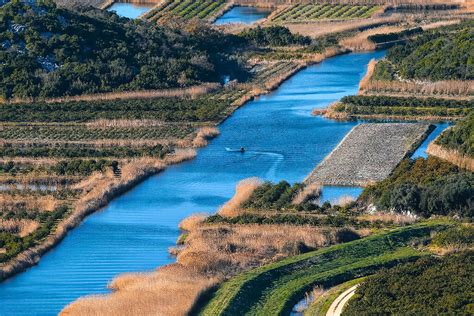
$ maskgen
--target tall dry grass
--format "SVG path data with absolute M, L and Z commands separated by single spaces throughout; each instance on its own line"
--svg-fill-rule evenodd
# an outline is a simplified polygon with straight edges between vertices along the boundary
M 207 217 L 207 215 L 205 214 L 194 214 L 192 215 L 187 217 L 179 223 L 178 227 L 182 230 L 185 231 L 191 231 L 197 229 L 204 221 Z
M 372 214 L 365 214 L 358 217 L 358 220 L 364 221 L 389 223 L 399 225 L 407 225 L 415 223 L 417 221 L 417 217 L 411 215 L 403 214 L 392 212 L 388 213 L 384 212 L 379 212 Z
M 37 209 L 41 211 L 51 211 L 55 209 L 61 202 L 51 195 L 22 196 L 19 200 L 17 196 L 1 194 L 0 197 L 0 209 L 5 209 L 21 207 L 27 209 Z
M 203 225 L 194 229 L 189 232 L 184 244 L 177 256 L 177 262 L 199 273 L 216 276 L 228 277 L 245 270 L 271 262 L 312 249 L 317 249 L 338 242 L 337 233 L 339 229 L 329 228 L 319 228 L 308 226 L 270 225 L 259 225 L 255 224 L 243 225 L 235 225 L 219 224 L 217 225 Z
M 126 100 L 135 99 L 149 99 L 167 97 L 194 97 L 211 92 L 219 88 L 221 86 L 216 83 L 206 83 L 200 85 L 184 88 L 180 88 L 156 90 L 129 91 L 123 92 L 116 92 L 92 94 L 87 94 L 75 96 L 70 96 L 37 100 L 31 99 L 16 99 L 8 100 L 9 103 L 27 103 L 37 101 L 42 101 L 48 103 L 55 103 L 77 101 L 106 101 L 120 99 Z
M 309 184 L 304 186 L 304 188 L 297 193 L 292 202 L 292 204 L 296 205 L 311 201 L 317 201 L 321 195 L 322 185 L 318 183 L 311 183 Z
M 461 168 L 474 172 L 474 159 L 466 155 L 461 154 L 455 150 L 445 148 L 433 142 L 428 145 L 427 150 L 428 154 L 449 162 L 458 166 Z
M 33 220 L 22 219 L 20 220 L 0 220 L 0 232 L 6 232 L 19 235 L 20 237 L 24 237 L 32 233 L 39 227 L 39 223 L 38 222 Z
M 361 80 L 359 84 L 359 90 L 358 94 L 360 94 L 363 92 L 362 91 L 366 90 L 370 82 L 376 67 L 377 61 L 378 60 L 372 59 L 371 59 L 368 65 L 367 73 L 364 76 Z
M 198 148 L 207 146 L 209 140 L 216 137 L 221 134 L 217 127 L 213 127 L 207 126 L 208 127 L 203 127 L 199 129 L 195 138 L 194 138 L 192 143 L 194 148 Z
M 115 291 L 111 295 L 85 297 L 78 300 L 65 307 L 59 315 L 80 315 L 99 316 L 108 315 L 112 316 L 119 315 L 149 315 L 180 316 L 188 314 L 201 294 L 214 287 L 218 282 L 217 278 L 207 277 L 197 273 L 178 264 L 172 264 L 163 267 L 152 273 L 146 273 L 124 274 L 113 280 L 109 287 Z
M 335 205 L 338 205 L 342 207 L 345 207 L 349 205 L 355 201 L 354 197 L 350 196 L 346 195 L 348 196 L 341 196 L 335 203 Z
M 470 80 L 463 81 L 459 80 L 450 80 L 431 82 L 398 81 L 394 80 L 390 81 L 380 81 L 369 81 L 365 84 L 364 91 L 366 93 L 397 93 L 405 95 L 415 94 L 419 94 L 427 96 L 452 96 L 456 97 L 463 96 L 470 96 L 474 95 L 474 81 Z
M 229 217 L 234 217 L 238 215 L 242 212 L 239 207 L 244 202 L 251 196 L 255 189 L 257 189 L 262 183 L 261 179 L 255 178 L 249 178 L 240 181 L 236 187 L 236 191 L 233 197 L 221 207 L 218 211 L 219 215 Z

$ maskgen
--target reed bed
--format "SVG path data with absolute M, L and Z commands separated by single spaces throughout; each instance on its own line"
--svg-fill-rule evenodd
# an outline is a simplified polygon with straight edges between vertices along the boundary
M 337 235 L 338 229 L 326 228 L 319 228 L 308 226 L 274 225 L 259 225 L 255 224 L 243 225 L 232 225 L 220 224 L 218 225 L 203 225 L 190 231 L 185 241 L 184 246 L 178 253 L 177 262 L 194 271 L 208 275 L 224 277 L 229 277 L 245 270 L 313 249 L 317 249 L 337 242 Z
M 251 178 L 242 180 L 237 184 L 236 189 L 234 196 L 219 209 L 218 212 L 221 216 L 232 217 L 239 216 L 242 212 L 241 208 L 240 210 L 240 205 L 247 200 L 248 200 L 256 188 L 258 188 L 262 183 L 261 179 L 255 178 Z
M 39 227 L 39 223 L 37 221 L 31 220 L 24 219 L 20 220 L 0 220 L 0 232 L 6 232 L 19 235 L 20 237 L 24 237 L 32 233 Z
M 177 264 L 173 264 L 163 267 L 152 273 L 146 273 L 124 274 L 113 280 L 109 287 L 115 291 L 109 295 L 84 297 L 67 306 L 59 315 L 112 315 L 148 315 L 179 316 L 188 314 L 201 295 L 217 284 L 217 279 L 204 276 Z
M 322 185 L 318 183 L 311 183 L 305 186 L 304 186 L 303 190 L 299 191 L 294 198 L 292 202 L 293 205 L 296 205 L 304 203 L 311 201 L 317 201 L 321 195 Z
M 373 59 L 369 61 L 367 72 L 361 80 L 359 84 L 359 92 L 357 93 L 361 94 L 361 92 L 367 89 L 368 84 L 369 84 L 375 70 L 377 62 L 375 59 Z
M 368 221 L 373 223 L 377 222 L 381 222 L 391 224 L 395 224 L 398 226 L 407 225 L 415 223 L 419 219 L 415 216 L 411 215 L 392 212 L 377 212 L 373 214 L 365 214 L 357 217 L 359 220 Z
M 13 196 L 2 194 L 0 197 L 0 209 L 4 209 L 21 207 L 27 209 L 37 209 L 43 211 L 51 211 L 55 209 L 61 202 L 55 198 L 51 194 L 39 196 L 23 196 L 19 200 L 17 196 Z
M 192 143 L 194 148 L 198 148 L 207 146 L 208 142 L 212 139 L 220 135 L 220 132 L 217 127 L 203 127 L 198 130 L 196 137 L 194 138 Z
M 412 94 L 427 96 L 452 96 L 457 97 L 470 96 L 474 95 L 474 81 L 448 80 L 432 82 L 397 81 L 393 80 L 389 81 L 369 80 L 365 84 L 361 93 L 365 94 L 388 93 L 397 93 L 403 95 L 414 95 Z
M 8 103 L 29 103 L 37 101 L 40 101 L 48 103 L 59 103 L 77 101 L 105 101 L 121 99 L 121 100 L 140 99 L 150 99 L 168 97 L 195 97 L 214 91 L 220 87 L 220 85 L 216 83 L 205 83 L 205 84 L 183 88 L 156 90 L 129 91 L 123 92 L 116 92 L 80 95 L 76 96 L 70 96 L 55 98 L 50 98 L 38 100 L 30 99 L 13 99 L 8 101 Z
M 461 154 L 455 150 L 445 148 L 433 142 L 428 145 L 427 152 L 428 154 L 439 158 L 443 160 L 447 161 L 460 167 L 474 172 L 474 159 L 466 155 Z

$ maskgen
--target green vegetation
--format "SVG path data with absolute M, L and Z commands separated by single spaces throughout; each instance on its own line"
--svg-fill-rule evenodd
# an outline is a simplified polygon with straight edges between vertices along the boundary
M 157 8 L 146 14 L 146 19 L 153 21 L 158 21 L 164 19 L 172 19 L 178 16 L 184 19 L 191 19 L 195 18 L 202 19 L 208 19 L 215 17 L 216 13 L 224 9 L 227 3 L 227 0 L 166 0 Z
M 225 117 L 224 112 L 229 105 L 229 100 L 222 100 L 212 99 L 208 97 L 202 97 L 197 99 L 181 98 L 169 98 L 99 101 L 80 101 L 56 103 L 50 103 L 36 102 L 28 104 L 5 104 L 0 107 L 0 121 L 5 122 L 84 122 L 99 119 L 151 119 L 170 122 L 197 121 L 205 122 L 210 121 L 217 121 Z
M 334 286 L 355 278 L 372 273 L 384 266 L 393 266 L 400 262 L 412 260 L 423 254 L 407 246 L 408 244 L 428 238 L 433 230 L 442 229 L 446 224 L 439 222 L 431 222 L 407 227 L 342 244 L 325 248 L 320 250 L 289 258 L 241 274 L 224 283 L 213 295 L 211 299 L 201 311 L 201 315 L 278 315 L 288 313 L 299 299 L 316 284 L 325 287 Z
M 459 80 L 473 80 L 474 78 L 474 43 L 472 39 L 474 36 L 474 21 L 468 21 L 455 26 L 446 27 L 426 32 L 414 39 L 408 41 L 404 44 L 393 47 L 387 53 L 386 60 L 378 63 L 377 67 L 383 69 L 375 71 L 373 80 L 390 80 L 395 79 L 395 74 L 399 74 L 402 78 L 411 79 L 430 80 L 432 81 L 454 79 Z
M 421 27 L 417 27 L 415 28 L 407 29 L 400 32 L 387 33 L 383 34 L 376 34 L 368 36 L 368 39 L 373 42 L 377 44 L 381 43 L 397 41 L 407 39 L 416 34 L 422 33 L 423 29 Z
M 8 98 L 50 97 L 86 94 L 102 92 L 156 89 L 187 86 L 203 82 L 219 82 L 223 74 L 243 74 L 243 69 L 228 55 L 239 42 L 239 38 L 221 33 L 203 25 L 187 28 L 183 25 L 172 28 L 121 18 L 114 14 L 97 10 L 87 11 L 80 13 L 57 8 L 53 2 L 43 1 L 33 5 L 15 1 L 3 5 L 0 15 L 0 97 Z
M 325 292 L 313 302 L 311 304 L 307 310 L 304 313 L 305 316 L 310 316 L 314 315 L 315 316 L 326 315 L 331 305 L 337 297 L 338 297 L 345 291 L 366 279 L 366 277 L 358 278 L 341 284 L 332 288 Z
M 358 5 L 330 4 L 296 4 L 285 9 L 276 15 L 272 20 L 274 22 L 295 22 L 314 21 L 326 19 L 345 19 L 368 18 L 372 16 L 379 8 L 379 7 L 371 5 L 366 6 Z
M 474 226 L 468 224 L 463 225 L 459 225 L 451 227 L 444 231 L 437 233 L 433 239 L 431 244 L 437 247 L 444 248 L 453 249 L 462 249 L 472 247 L 474 246 Z
M 250 44 L 261 47 L 262 46 L 278 46 L 301 45 L 309 45 L 312 41 L 310 37 L 297 34 L 292 34 L 288 28 L 281 26 L 277 26 L 263 27 L 258 26 L 255 28 L 250 28 L 245 30 L 238 35 L 242 37 L 247 40 Z
M 418 116 L 441 117 L 462 117 L 468 114 L 474 106 L 474 100 L 458 100 L 431 98 L 401 97 L 383 96 L 373 96 L 356 95 L 348 96 L 342 98 L 340 103 L 333 108 L 337 112 L 345 112 L 352 116 L 374 115 L 395 116 Z
M 364 190 L 359 200 L 367 205 L 372 203 L 382 210 L 394 210 L 400 212 L 405 212 L 409 211 L 424 217 L 429 217 L 433 215 L 457 215 L 461 217 L 473 219 L 474 215 L 474 176 L 472 172 L 464 171 L 453 165 L 430 156 L 426 159 L 420 158 L 416 160 L 405 160 L 395 169 L 390 177 Z
M 17 220 L 20 219 L 25 219 L 37 221 L 39 224 L 38 228 L 26 236 L 22 237 L 13 233 L 0 230 L 0 248 L 5 248 L 5 253 L 0 253 L 0 263 L 5 262 L 19 254 L 20 252 L 36 245 L 49 235 L 53 230 L 58 221 L 64 218 L 69 211 L 69 209 L 65 204 L 52 211 L 46 211 L 40 212 L 36 210 L 14 209 L 16 210 L 8 209 L 0 211 L 0 217 L 6 220 L 13 218 Z
M 474 158 L 474 112 L 471 112 L 464 120 L 459 122 L 454 127 L 447 130 L 438 138 L 437 137 L 436 143 L 444 147 L 458 151 L 460 154 L 467 155 Z
M 367 279 L 356 291 L 356 293 L 344 310 L 343 315 L 383 315 L 387 314 L 396 315 L 472 315 L 472 303 L 474 287 L 474 252 L 470 251 L 460 254 L 449 255 L 445 258 L 424 257 L 413 263 L 407 263 L 388 270 L 383 270 Z

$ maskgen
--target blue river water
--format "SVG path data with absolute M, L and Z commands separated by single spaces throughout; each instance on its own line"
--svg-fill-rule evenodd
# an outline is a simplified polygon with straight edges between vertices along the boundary
M 151 4 L 146 3 L 142 4 L 138 4 L 126 3 L 116 2 L 110 6 L 107 10 L 110 11 L 115 11 L 119 16 L 126 17 L 132 19 L 138 18 L 140 16 L 146 12 L 148 12 L 155 4 Z
M 233 195 L 236 183 L 245 178 L 256 176 L 266 180 L 277 181 L 284 179 L 290 182 L 301 181 L 342 139 L 358 122 L 338 122 L 311 115 L 311 110 L 316 107 L 322 108 L 344 96 L 356 93 L 359 81 L 364 74 L 371 58 L 382 58 L 385 52 L 372 52 L 345 55 L 332 58 L 301 71 L 288 80 L 276 91 L 246 104 L 220 126 L 221 135 L 211 142 L 209 146 L 200 150 L 195 160 L 174 166 L 142 183 L 129 192 L 114 200 L 104 209 L 90 216 L 55 248 L 44 256 L 37 265 L 0 284 L 0 315 L 55 315 L 66 305 L 81 296 L 108 292 L 106 286 L 118 273 L 151 270 L 174 261 L 167 251 L 170 246 L 174 245 L 179 233 L 177 226 L 184 217 L 197 212 L 213 212 Z M 355 188 L 332 188 L 330 196 L 345 195 L 352 192 Z M 224 148 L 238 148 L 242 146 L 248 150 L 244 153 L 230 152 Z
M 214 24 L 218 25 L 234 23 L 251 24 L 259 20 L 267 17 L 271 12 L 271 10 L 264 9 L 260 8 L 243 6 L 235 6 L 230 10 L 217 19 Z

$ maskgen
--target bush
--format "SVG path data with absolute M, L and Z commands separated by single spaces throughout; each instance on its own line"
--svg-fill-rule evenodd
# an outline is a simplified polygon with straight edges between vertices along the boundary
M 248 29 L 240 33 L 239 36 L 243 37 L 246 40 L 251 44 L 255 46 L 282 46 L 297 45 L 301 45 L 305 46 L 311 44 L 311 38 L 307 36 L 303 36 L 298 34 L 292 34 L 287 27 L 279 26 L 272 26 L 263 28 L 259 26 L 257 27 Z
M 343 311 L 343 315 L 459 315 L 472 315 L 472 296 L 474 280 L 474 252 L 470 251 L 459 255 L 451 255 L 447 258 L 439 259 L 428 257 L 422 258 L 415 262 L 401 265 L 391 269 L 385 269 L 364 281 Z

